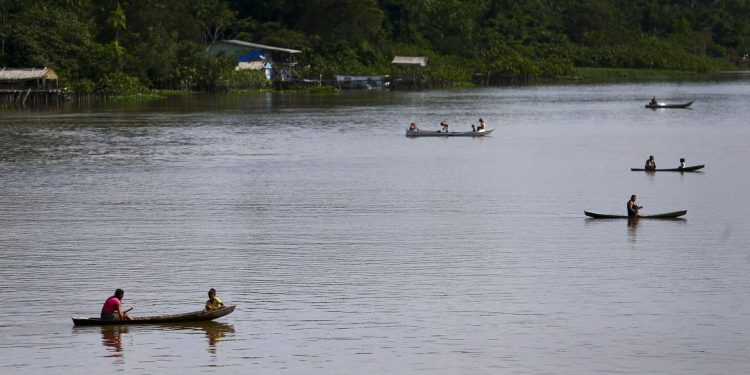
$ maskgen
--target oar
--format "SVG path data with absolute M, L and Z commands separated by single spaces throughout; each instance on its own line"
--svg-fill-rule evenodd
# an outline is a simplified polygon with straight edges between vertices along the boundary
M 133 307 L 130 308 L 124 311 L 121 317 L 121 320 L 132 320 L 132 317 L 127 316 L 126 314 L 130 311 L 133 310 Z M 126 316 L 129 318 L 131 319 L 126 319 Z

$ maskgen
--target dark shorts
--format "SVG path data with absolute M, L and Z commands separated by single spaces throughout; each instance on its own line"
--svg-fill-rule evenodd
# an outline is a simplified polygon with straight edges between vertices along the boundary
M 113 313 L 101 313 L 101 319 L 104 320 L 116 320 L 115 314 Z

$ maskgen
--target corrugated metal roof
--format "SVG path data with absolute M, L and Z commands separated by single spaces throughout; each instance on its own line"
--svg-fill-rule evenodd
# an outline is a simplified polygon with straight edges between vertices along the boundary
M 385 75 L 371 76 L 352 76 L 338 75 L 334 75 L 335 79 L 338 81 L 343 81 L 347 80 L 352 81 L 358 81 L 377 80 L 381 80 L 385 79 Z
M 237 40 L 222 40 L 218 42 L 221 42 L 246 47 L 268 50 L 279 51 L 288 53 L 293 54 L 297 53 L 301 53 L 303 51 L 298 50 L 283 48 L 265 45 L 253 43 Z
M 20 81 L 36 79 L 44 79 L 57 80 L 58 78 L 57 74 L 52 69 L 46 68 L 15 69 L 3 67 L 0 71 L 0 80 L 5 81 Z
M 237 66 L 236 65 L 235 70 L 239 71 L 240 70 L 260 70 L 264 69 L 264 63 L 261 61 L 254 61 L 252 62 L 239 62 Z
M 423 67 L 427 65 L 427 57 L 421 57 L 399 56 L 395 56 L 393 59 L 392 64 L 403 65 L 418 65 Z

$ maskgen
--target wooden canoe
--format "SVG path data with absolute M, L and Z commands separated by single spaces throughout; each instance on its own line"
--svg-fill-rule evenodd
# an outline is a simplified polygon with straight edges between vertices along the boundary
M 693 172 L 701 169 L 705 167 L 705 165 L 693 165 L 695 166 L 690 166 L 683 168 L 673 168 L 661 169 L 647 170 L 643 168 L 631 168 L 631 171 L 636 171 L 659 172 Z
M 488 135 L 493 132 L 494 129 L 488 129 L 484 131 L 476 131 L 456 132 L 452 131 L 446 132 L 427 130 L 412 131 L 407 129 L 406 134 L 407 137 L 479 137 Z
M 647 108 L 653 109 L 666 108 L 687 108 L 694 102 L 692 101 L 689 102 L 681 104 L 671 104 L 659 103 L 655 105 L 650 104 L 650 103 L 645 106 Z
M 168 315 L 141 317 L 135 317 L 131 320 L 103 320 L 99 318 L 72 317 L 74 325 L 120 325 L 143 324 L 178 323 L 192 322 L 209 321 L 229 314 L 233 312 L 236 306 L 234 305 L 228 305 L 219 309 L 208 311 L 200 311 L 188 313 Z
M 640 215 L 636 217 L 630 217 L 626 215 L 617 215 L 603 214 L 586 211 L 584 211 L 584 214 L 589 217 L 597 219 L 672 219 L 677 218 L 686 214 L 688 210 L 681 210 L 683 211 L 678 211 L 666 213 L 650 215 Z

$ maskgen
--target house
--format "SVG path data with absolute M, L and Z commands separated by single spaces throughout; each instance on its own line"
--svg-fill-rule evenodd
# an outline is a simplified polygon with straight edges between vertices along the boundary
M 293 57 L 303 51 L 247 42 L 239 40 L 221 40 L 211 44 L 207 49 L 207 53 L 212 56 L 222 57 L 235 56 L 237 60 L 236 70 L 242 70 L 246 69 L 257 70 L 264 70 L 267 80 L 280 81 L 288 81 L 292 79 L 296 62 Z
M 393 61 L 392 59 L 392 64 L 398 66 L 410 66 L 427 67 L 427 57 L 421 57 L 399 56 L 394 56 Z
M 46 67 L 42 68 L 10 68 L 4 67 L 0 69 L 0 89 L 5 90 L 58 90 L 58 77 L 54 70 Z
M 427 57 L 395 56 L 392 61 L 393 69 L 393 75 L 392 88 L 397 89 L 420 89 L 428 87 L 426 74 L 427 62 Z
M 337 89 L 383 89 L 388 87 L 388 80 L 389 76 L 379 75 L 381 76 L 355 76 L 335 75 L 336 85 Z

